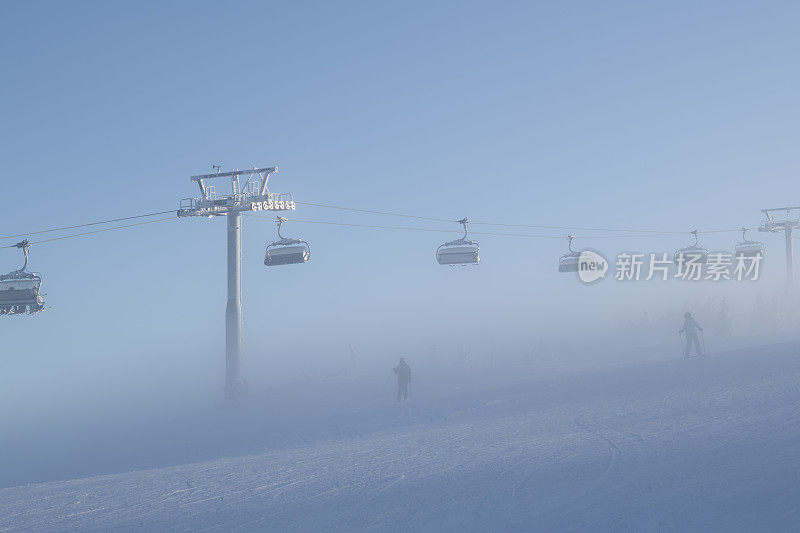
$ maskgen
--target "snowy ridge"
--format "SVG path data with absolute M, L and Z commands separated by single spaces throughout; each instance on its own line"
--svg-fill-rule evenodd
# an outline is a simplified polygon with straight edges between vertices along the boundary
M 260 453 L 105 475 L 0 489 L 0 530 L 28 529 L 47 530 L 83 529 L 282 530 L 570 530 L 582 528 L 654 530 L 695 529 L 764 530 L 800 525 L 798 470 L 800 466 L 800 350 L 796 343 L 694 359 L 663 361 L 586 374 L 457 393 L 400 406 L 387 404 L 334 417 L 328 427 L 334 438 L 315 438 Z

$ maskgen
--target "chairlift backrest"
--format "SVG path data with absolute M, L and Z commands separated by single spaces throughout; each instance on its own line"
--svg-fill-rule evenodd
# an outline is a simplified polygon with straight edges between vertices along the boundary
M 287 245 L 277 245 L 273 243 L 266 248 L 264 264 L 267 266 L 272 266 L 292 264 L 306 263 L 310 256 L 310 250 L 307 244 Z
M 479 248 L 476 242 L 475 244 L 449 245 L 442 245 L 437 251 L 437 260 L 439 264 L 446 265 L 459 265 L 476 264 L 480 263 Z
M 741 256 L 748 257 L 763 256 L 764 252 L 764 244 L 759 242 L 753 241 L 748 242 L 742 242 L 737 244 L 735 248 L 735 256 Z

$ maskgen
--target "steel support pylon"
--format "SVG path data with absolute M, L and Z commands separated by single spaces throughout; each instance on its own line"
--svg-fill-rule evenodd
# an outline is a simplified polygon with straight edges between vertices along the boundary
M 277 171 L 277 167 L 269 167 L 221 172 L 219 165 L 212 165 L 217 173 L 192 176 L 191 180 L 198 185 L 201 197 L 181 199 L 177 217 L 196 217 L 213 218 L 219 216 L 227 216 L 227 295 L 226 318 L 226 374 L 224 392 L 227 400 L 234 400 L 247 394 L 247 380 L 243 378 L 241 276 L 242 254 L 242 212 L 259 211 L 279 212 L 296 210 L 296 205 L 291 194 L 270 192 L 268 188 L 269 177 Z M 216 187 L 211 185 L 211 180 L 228 179 L 231 188 L 230 193 L 217 195 Z
M 241 247 L 242 233 L 241 228 L 242 216 L 240 211 L 229 211 L 227 215 L 227 295 L 226 318 L 226 374 L 225 397 L 230 400 L 238 398 L 245 395 L 247 391 L 247 382 L 242 377 L 242 315 L 241 292 Z
M 785 231 L 786 255 L 786 262 L 787 284 L 790 289 L 793 285 L 793 243 L 792 239 L 793 229 L 791 225 L 787 224 Z

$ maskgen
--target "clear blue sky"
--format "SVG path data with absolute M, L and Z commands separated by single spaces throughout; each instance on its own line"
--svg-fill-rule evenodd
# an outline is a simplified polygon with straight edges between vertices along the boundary
M 217 163 L 227 168 L 278 164 L 270 189 L 293 192 L 298 200 L 442 217 L 518 223 L 650 228 L 676 230 L 731 228 L 757 223 L 762 207 L 797 203 L 800 36 L 800 6 L 794 2 L 358 2 L 4 2 L 0 7 L 0 73 L 2 196 L 1 235 L 173 208 L 196 191 L 188 178 Z M 251 369 L 277 368 L 296 353 L 345 358 L 347 342 L 392 355 L 428 343 L 532 335 L 542 317 L 569 318 L 569 303 L 600 306 L 615 288 L 588 289 L 554 271 L 563 241 L 484 237 L 480 267 L 455 271 L 435 265 L 435 246 L 458 235 L 360 230 L 293 224 L 286 231 L 311 241 L 314 256 L 308 265 L 268 271 L 261 263 L 264 243 L 275 237 L 272 222 L 247 219 L 244 238 L 245 352 Z M 159 369 L 163 381 L 186 379 L 184 367 L 216 367 L 208 374 L 221 379 L 225 296 L 225 221 L 179 220 L 37 246 L 31 251 L 31 267 L 44 275 L 51 310 L 31 319 L 1 320 L 3 386 L 57 382 L 64 372 L 99 371 L 115 383 L 131 372 Z M 580 243 L 612 254 L 620 250 L 673 251 L 689 239 L 660 237 L 651 241 L 610 240 Z M 412 222 L 302 207 L 296 218 L 405 225 Z M 17 253 L 0 249 L 0 271 L 18 268 Z M 729 248 L 737 235 L 719 235 L 705 241 L 712 248 Z M 768 236 L 765 240 L 782 268 L 781 238 Z M 645 298 L 635 289 L 625 288 L 629 298 Z

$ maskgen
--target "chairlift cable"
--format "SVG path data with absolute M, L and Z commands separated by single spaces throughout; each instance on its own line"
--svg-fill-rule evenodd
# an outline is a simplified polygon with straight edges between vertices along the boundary
M 659 235 L 682 235 L 691 232 L 683 231 L 663 231 L 644 229 L 588 227 L 584 226 L 564 226 L 502 223 L 496 222 L 471 222 L 473 225 L 567 230 L 619 232 L 621 234 L 595 235 L 576 235 L 580 239 L 641 238 Z M 0 240 L 61 231 L 156 216 L 174 212 L 174 210 L 162 211 L 85 223 L 23 233 L 0 236 Z M 459 221 L 443 218 L 422 216 L 384 211 L 371 210 L 326 204 L 306 202 L 295 202 L 299 205 L 303 205 L 370 214 L 449 223 Z M 452 233 L 452 230 L 380 225 L 347 223 L 327 221 L 290 219 L 292 222 L 366 228 L 445 233 Z M 473 232 L 477 235 L 504 236 L 530 238 L 546 238 L 561 239 L 564 235 L 491 232 Z M 146 224 L 142 223 L 121 226 L 37 241 L 30 244 L 36 244 L 130 227 Z M 702 234 L 742 232 L 741 228 L 734 229 L 708 230 L 697 232 Z M 156 222 L 168 220 L 172 217 L 149 221 Z M 13 245 L 4 245 L 0 249 L 15 247 Z M 258 218 L 258 215 L 247 213 Z M 753 227 L 747 229 L 757 229 Z
M 307 223 L 312 224 L 329 225 L 349 227 L 355 227 L 379 229 L 416 231 L 443 233 L 453 233 L 453 230 L 408 227 L 400 226 L 373 225 L 367 224 L 343 223 L 339 222 L 311 220 L 291 219 L 287 219 L 286 222 Z M 269 217 L 248 213 L 247 215 L 251 217 L 273 220 Z
M 455 230 L 398 226 L 348 223 L 328 221 L 297 219 L 287 219 L 287 222 L 291 222 L 348 227 L 354 227 L 378 229 L 397 230 L 429 232 L 442 233 L 453 233 Z M 494 232 L 480 232 L 470 231 L 471 234 L 480 235 L 517 237 L 532 238 L 540 238 L 563 239 L 565 235 Z M 575 239 L 604 239 L 627 238 L 649 238 L 655 234 L 643 234 L 627 234 L 619 235 L 615 234 L 599 235 L 576 235 Z M 272 220 L 272 218 L 265 216 L 247 212 L 247 216 Z M 656 235 L 672 235 L 677 233 L 671 232 L 657 233 Z M 680 234 L 685 234 L 690 232 L 680 232 Z M 736 232 L 742 232 L 739 228 Z
M 380 211 L 369 210 L 349 207 L 338 206 L 327 204 L 322 204 L 296 201 L 296 205 L 303 205 L 333 209 L 381 215 L 408 218 L 441 222 L 457 222 L 457 220 L 444 219 L 440 218 L 413 215 Z
M 49 229 L 30 232 L 3 236 L 0 236 L 0 239 L 6 239 L 53 232 L 92 226 L 124 221 L 161 215 L 169 213 L 175 213 L 174 209 L 170 210 L 144 214 L 113 219 L 98 221 L 75 225 Z
M 649 234 L 658 235 L 682 235 L 688 233 L 687 231 L 666 231 L 647 229 L 613 228 L 596 227 L 545 225 L 504 223 L 494 222 L 469 221 L 473 225 L 480 225 L 506 227 L 518 227 L 525 228 L 571 230 L 586 231 L 601 231 L 627 233 Z M 458 220 L 445 219 L 441 218 L 414 215 L 384 211 L 379 211 L 348 207 L 329 204 L 323 204 L 297 201 L 296 204 L 333 209 L 365 213 L 433 221 L 440 222 L 458 222 Z M 702 234 L 740 232 L 741 228 L 735 229 L 710 230 L 698 232 Z
M 30 242 L 31 246 L 39 244 L 89 235 L 122 229 L 140 226 L 170 220 L 178 220 L 174 217 L 163 218 L 136 223 L 123 225 L 80 233 L 67 235 Z M 11 248 L 16 247 L 16 245 L 1 246 L 0 248 Z

